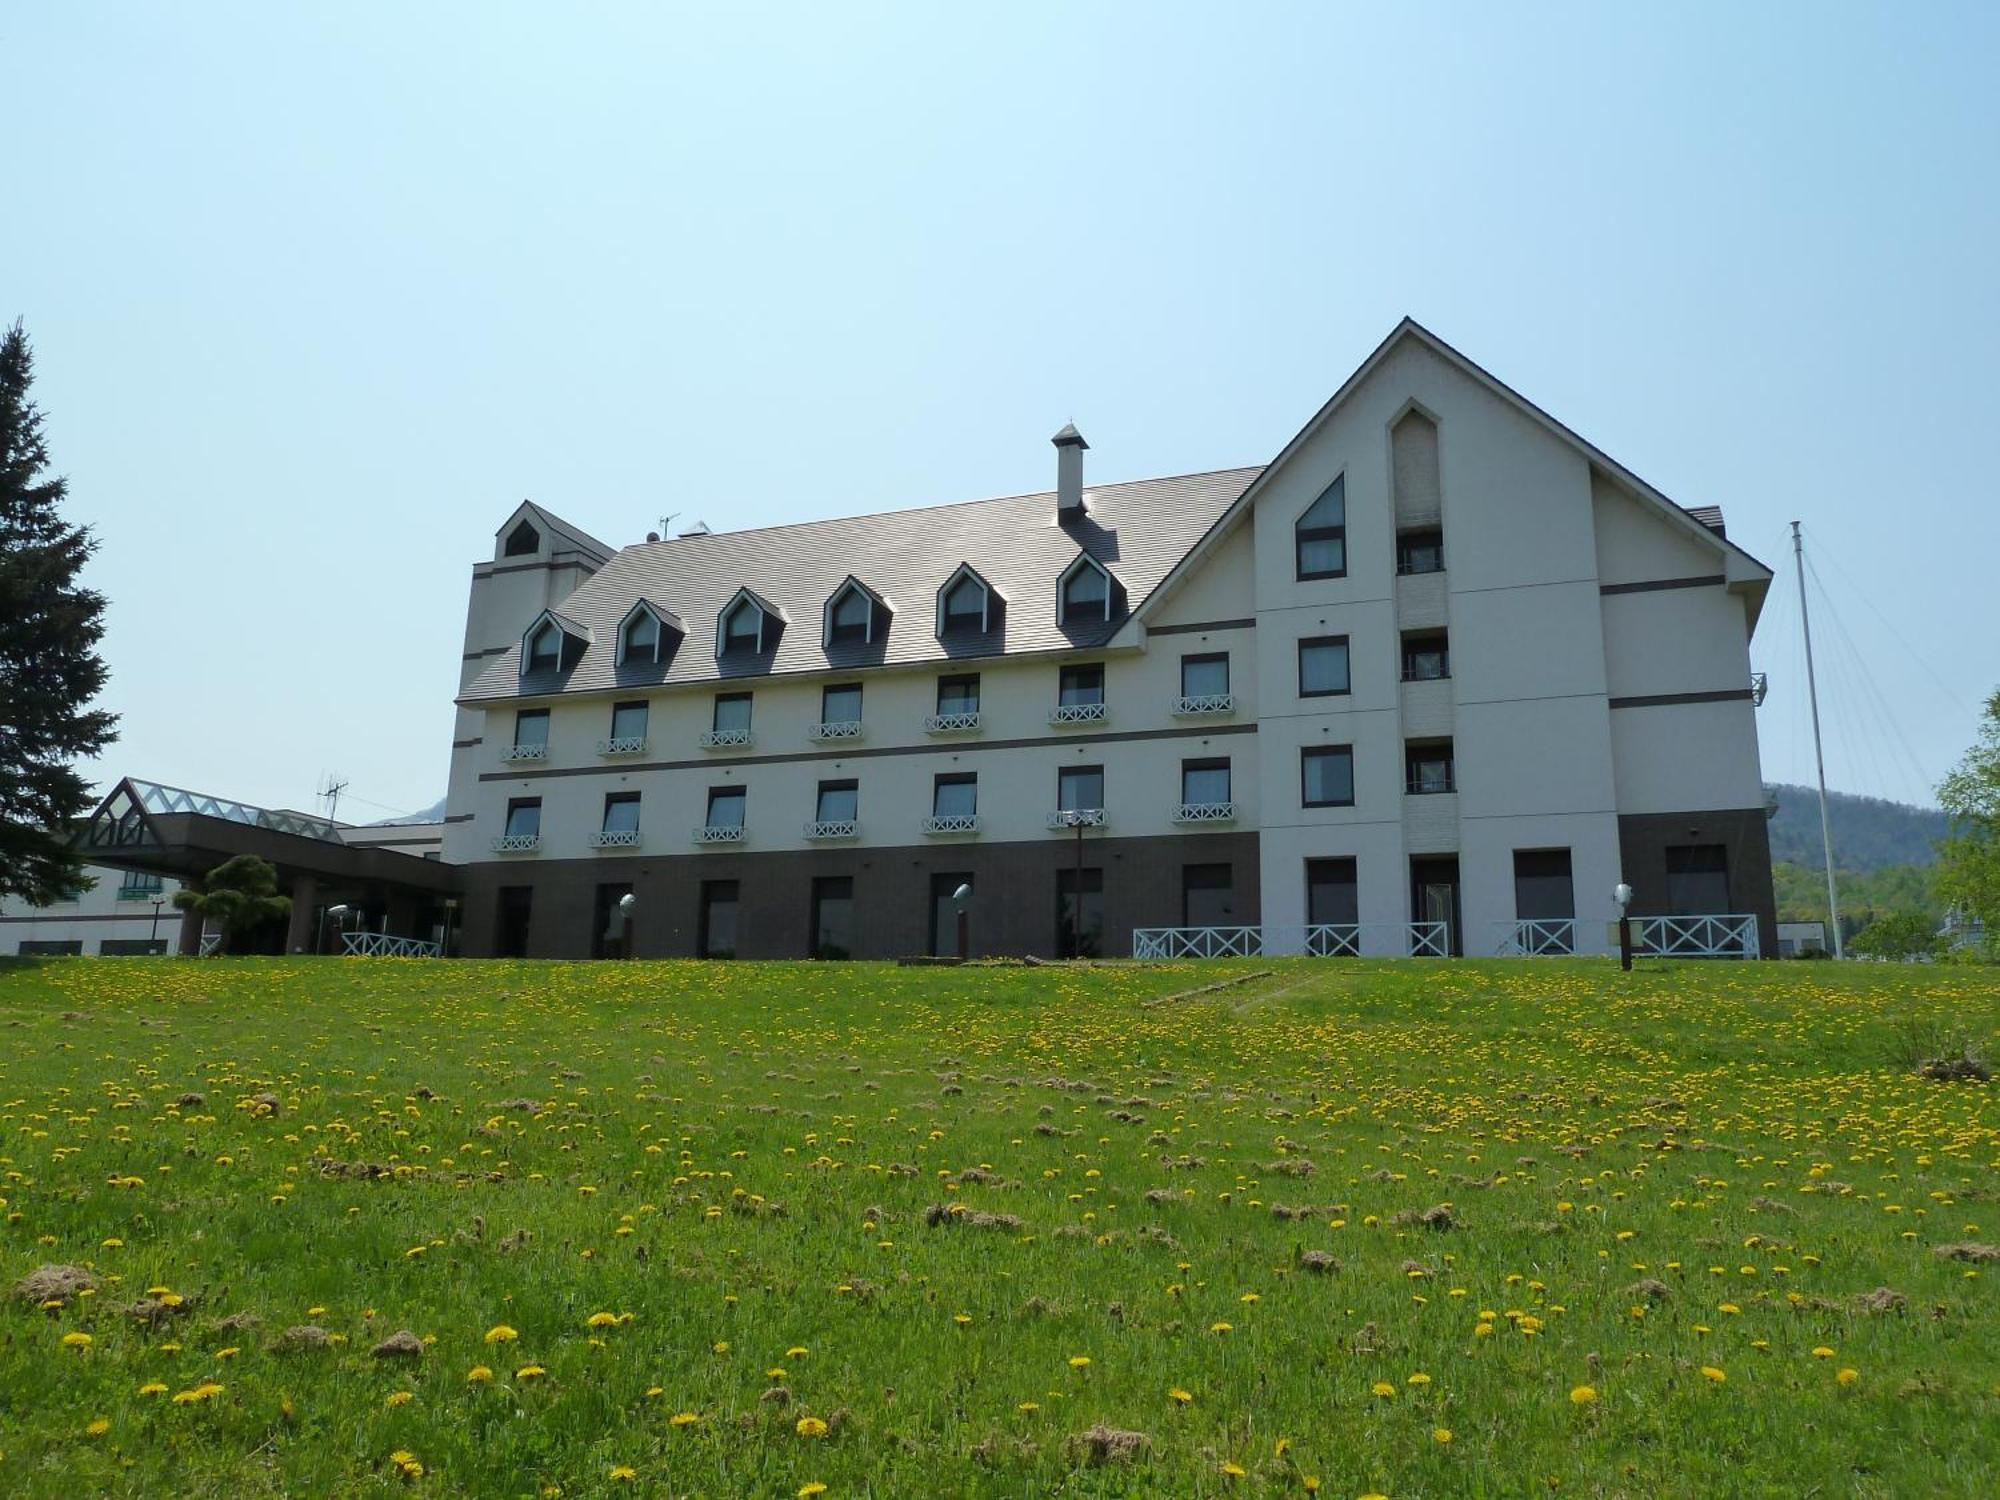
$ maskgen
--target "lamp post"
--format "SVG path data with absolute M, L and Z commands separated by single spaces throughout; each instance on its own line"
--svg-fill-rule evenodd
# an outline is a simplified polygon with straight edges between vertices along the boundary
M 970 960 L 968 907 L 974 891 L 970 883 L 961 883 L 951 895 L 956 915 L 956 944 L 959 957 L 965 960 Z
M 635 893 L 627 892 L 618 899 L 617 906 L 622 922 L 621 942 L 623 958 L 629 961 L 632 957 L 633 941 L 633 913 L 637 903 Z
M 328 918 L 339 918 L 339 928 L 344 931 L 344 918 L 350 907 L 343 903 L 331 906 L 322 911 L 315 949 L 316 953 L 323 951 L 324 945 L 326 922 Z
M 149 948 L 157 944 L 157 926 L 165 900 L 163 896 L 156 895 L 150 898 L 153 912 L 151 930 L 149 941 Z
M 1083 833 L 1088 817 L 1086 810 L 1066 810 L 1059 813 L 1060 826 L 1067 826 L 1075 831 L 1075 854 L 1071 911 L 1072 959 L 1082 958 L 1081 948 L 1083 877 Z
M 1621 882 L 1614 888 L 1613 899 L 1619 910 L 1618 926 L 1621 970 L 1628 972 L 1632 969 L 1632 937 L 1628 908 L 1633 896 L 1632 888 L 1628 884 Z

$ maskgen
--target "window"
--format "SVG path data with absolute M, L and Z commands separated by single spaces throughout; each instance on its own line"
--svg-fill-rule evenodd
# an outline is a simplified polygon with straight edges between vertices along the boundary
M 977 812 L 977 773 L 939 773 L 934 778 L 933 818 L 975 816 Z
M 649 707 L 647 701 L 639 700 L 614 704 L 611 717 L 610 736 L 613 740 L 630 741 L 644 741 L 648 731 Z
M 1442 632 L 1406 633 L 1402 638 L 1402 679 L 1407 682 L 1449 679 L 1450 675 L 1448 637 Z
M 712 730 L 717 733 L 746 733 L 750 730 L 753 695 L 749 693 L 725 693 L 714 696 L 712 712 Z
M 605 793 L 601 829 L 605 833 L 637 833 L 640 827 L 641 793 L 634 791 Z
M 531 927 L 533 886 L 506 886 L 498 889 L 496 896 L 496 956 L 504 958 L 522 958 L 528 955 Z
M 517 710 L 513 744 L 515 749 L 546 749 L 549 738 L 550 716 L 548 709 Z
M 858 780 L 834 780 L 819 782 L 816 809 L 816 821 L 823 823 L 856 821 L 858 814 Z
M 763 627 L 763 611 L 753 600 L 741 599 L 727 613 L 724 620 L 723 649 L 725 653 L 757 653 L 762 649 Z
M 1059 706 L 1067 707 L 1102 704 L 1105 700 L 1104 668 L 1102 663 L 1061 667 L 1059 675 Z
M 975 674 L 939 678 L 937 689 L 936 712 L 939 716 L 973 714 L 980 712 L 980 677 Z
M 1300 517 L 1295 528 L 1296 577 L 1301 581 L 1341 577 L 1346 575 L 1344 475 L 1337 478 Z
M 1522 920 L 1562 920 L 1575 918 L 1575 911 L 1570 848 L 1559 849 L 1517 850 L 1513 852 L 1516 917 Z
M 989 590 L 982 580 L 968 569 L 961 569 L 955 580 L 947 584 L 941 602 L 941 632 L 946 633 L 963 632 L 968 633 L 983 632 L 989 628 L 991 607 Z
M 1061 623 L 1066 624 L 1098 620 L 1109 620 L 1111 613 L 1110 579 L 1104 568 L 1086 555 L 1078 558 L 1064 575 L 1060 588 L 1060 605 Z
M 507 805 L 505 835 L 510 838 L 523 837 L 539 837 L 542 800 L 537 797 L 510 799 Z
M 1453 749 L 1451 740 L 1436 741 L 1413 741 L 1406 745 L 1406 791 L 1413 795 L 1450 793 L 1455 789 Z
M 1671 915 L 1722 915 L 1732 912 L 1726 846 L 1719 844 L 1668 845 L 1664 850 L 1668 901 Z
M 100 942 L 99 955 L 107 957 L 140 956 L 158 956 L 167 953 L 167 939 L 105 939 Z
M 1351 746 L 1305 747 L 1301 752 L 1302 772 L 1302 800 L 1305 807 L 1354 806 L 1353 754 Z
M 662 631 L 660 622 L 650 609 L 640 605 L 627 619 L 621 635 L 621 661 L 629 663 L 659 661 Z
M 81 940 L 31 940 L 21 941 L 17 952 L 22 956 L 80 956 L 83 950 Z
M 1233 925 L 1233 869 L 1228 863 L 1186 864 L 1182 870 L 1182 925 L 1189 927 L 1212 927 Z
M 531 555 L 537 552 L 540 546 L 539 530 L 524 518 L 507 536 L 503 549 L 503 556 L 516 556 Z
M 1299 693 L 1301 697 L 1343 695 L 1351 692 L 1349 640 L 1344 635 L 1301 639 L 1298 646 L 1298 667 Z
M 1064 958 L 1095 958 L 1101 954 L 1103 934 L 1102 894 L 1103 890 L 1103 872 L 1101 868 L 1071 868 L 1057 871 L 1056 894 L 1056 948 L 1058 956 Z
M 873 600 L 861 589 L 851 583 L 834 598 L 829 616 L 828 644 L 864 644 L 872 638 Z
M 1442 532 L 1436 528 L 1399 533 L 1397 540 L 1397 569 L 1399 574 L 1407 575 L 1432 573 L 1444 571 Z
M 1102 765 L 1061 767 L 1058 778 L 1058 810 L 1063 812 L 1101 810 L 1104 805 L 1104 775 Z
M 595 892 L 592 927 L 592 958 L 601 959 L 628 955 L 627 939 L 630 917 L 626 909 L 620 905 L 622 898 L 633 893 L 633 886 L 627 882 L 598 883 Z
M 1227 758 L 1215 759 L 1189 759 L 1182 762 L 1181 803 L 1187 806 L 1218 806 L 1231 802 L 1231 763 Z
M 1358 904 L 1357 863 L 1353 857 L 1338 857 L 1306 860 L 1307 904 L 1307 921 L 1313 925 L 1353 925 L 1359 922 Z
M 1229 656 L 1226 652 L 1182 655 L 1180 664 L 1181 696 L 1185 698 L 1220 697 L 1230 694 Z
M 732 880 L 702 881 L 700 893 L 700 916 L 697 940 L 698 956 L 707 959 L 733 959 L 737 956 L 739 915 L 739 882 Z
M 818 959 L 837 960 L 851 958 L 854 942 L 853 877 L 816 877 L 812 883 L 812 919 L 811 956 Z
M 958 911 L 955 893 L 962 887 L 971 888 L 975 881 L 970 872 L 939 872 L 931 875 L 930 892 L 929 953 L 933 956 L 948 957 L 971 957 L 958 944 Z
M 126 872 L 117 894 L 118 900 L 146 900 L 163 892 L 163 879 L 160 875 L 137 872 Z
M 562 635 L 560 628 L 551 621 L 546 621 L 533 631 L 529 639 L 527 668 L 529 672 L 555 670 L 560 666 Z
M 744 787 L 710 788 L 708 796 L 706 824 L 707 828 L 742 828 L 745 823 L 747 793 Z
M 845 724 L 861 722 L 863 685 L 856 683 L 823 687 L 821 722 L 828 724 Z

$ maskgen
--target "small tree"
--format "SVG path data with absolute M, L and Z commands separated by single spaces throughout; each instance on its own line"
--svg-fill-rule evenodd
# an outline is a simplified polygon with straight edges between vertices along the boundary
M 1989 956 L 2000 956 L 2000 690 L 1987 700 L 1978 740 L 1939 788 L 1939 802 L 1952 820 L 1952 836 L 1941 843 L 1936 888 L 1941 899 L 1965 915 L 1984 921 Z
M 1935 956 L 1941 945 L 1934 925 L 1928 917 L 1918 912 L 1890 912 L 1877 917 L 1846 945 L 1850 952 L 1866 956 L 1905 961 L 1921 957 Z
M 73 767 L 76 760 L 94 755 L 113 737 L 114 716 L 89 706 L 103 686 L 107 671 L 95 650 L 103 632 L 103 597 L 78 585 L 77 576 L 96 545 L 87 529 L 68 524 L 59 513 L 67 482 L 46 472 L 50 458 L 41 432 L 42 415 L 28 397 L 33 375 L 30 345 L 19 321 L 0 335 L 0 896 L 16 895 L 38 905 L 73 896 L 84 887 L 82 858 L 70 843 L 70 824 L 89 808 L 89 786 Z
M 220 951 L 226 951 L 236 937 L 266 923 L 290 916 L 291 899 L 277 893 L 276 871 L 271 864 L 254 855 L 244 854 L 233 857 L 174 893 L 173 902 L 177 909 L 196 912 L 206 922 L 212 919 L 221 931 Z

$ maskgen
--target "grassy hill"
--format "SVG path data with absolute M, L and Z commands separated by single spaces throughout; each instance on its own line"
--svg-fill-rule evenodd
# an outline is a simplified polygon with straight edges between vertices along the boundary
M 1805 965 L 1336 962 L 922 970 L 865 965 L 451 963 L 357 960 L 1 962 L 0 1481 L 9 1497 L 455 1494 L 712 1496 L 1466 1494 L 1987 1496 L 2000 1463 L 2000 1274 L 1972 1275 L 2000 1233 L 2000 1124 L 1988 1086 L 1932 1084 L 1895 1062 L 1900 1024 L 1963 1025 L 1992 1047 L 2000 993 L 1983 972 Z
M 1894 865 L 1929 865 L 1935 861 L 1934 843 L 1947 833 L 1946 815 L 1938 809 L 1917 807 L 1876 798 L 1829 791 L 1828 806 L 1837 869 L 1866 872 Z M 1824 861 L 1816 789 L 1783 783 L 1766 785 L 1766 796 L 1775 800 L 1777 810 L 1768 827 L 1773 861 L 1823 871 Z

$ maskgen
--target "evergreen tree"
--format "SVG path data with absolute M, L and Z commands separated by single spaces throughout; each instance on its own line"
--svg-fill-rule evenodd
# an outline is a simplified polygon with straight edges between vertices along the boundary
M 82 857 L 69 844 L 72 822 L 89 809 L 90 786 L 73 768 L 74 760 L 96 754 L 114 735 L 115 716 L 90 706 L 108 676 L 96 650 L 103 631 L 103 596 L 77 585 L 77 576 L 96 545 L 87 529 L 70 525 L 59 514 L 67 481 L 49 475 L 41 412 L 28 398 L 32 380 L 32 354 L 23 326 L 18 320 L 0 339 L 0 895 L 17 895 L 36 905 L 73 895 L 83 886 Z
M 203 876 L 195 877 L 173 894 L 173 904 L 178 910 L 195 912 L 206 921 L 213 920 L 222 931 L 221 949 L 227 949 L 238 937 L 260 926 L 289 916 L 291 899 L 277 893 L 276 868 L 253 854 L 238 854 Z

